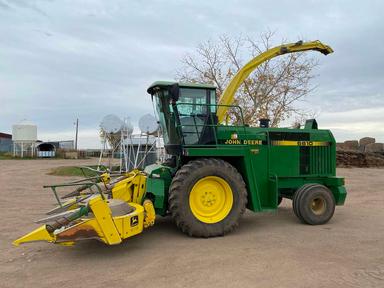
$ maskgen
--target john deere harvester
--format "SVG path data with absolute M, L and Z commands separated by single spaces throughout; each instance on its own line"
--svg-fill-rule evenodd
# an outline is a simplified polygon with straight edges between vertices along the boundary
M 41 240 L 61 244 L 72 244 L 78 240 L 96 238 L 108 244 L 118 244 L 124 239 L 142 232 L 143 228 L 154 225 L 155 214 L 163 216 L 170 214 L 179 229 L 190 236 L 203 237 L 220 236 L 230 232 L 239 225 L 240 218 L 246 209 L 256 212 L 275 211 L 283 198 L 292 199 L 294 214 L 304 223 L 312 225 L 324 224 L 330 220 L 337 205 L 343 205 L 346 195 L 343 178 L 336 177 L 336 144 L 331 131 L 319 129 L 315 119 L 307 120 L 303 129 L 270 128 L 267 121 L 261 121 L 260 127 L 249 127 L 242 119 L 241 107 L 231 105 L 238 88 L 253 70 L 264 61 L 283 54 L 311 50 L 318 51 L 326 55 L 333 52 L 331 48 L 318 41 L 304 43 L 300 42 L 278 46 L 259 55 L 244 66 L 233 78 L 217 103 L 216 98 L 216 87 L 210 85 L 159 81 L 152 84 L 147 90 L 154 102 L 166 149 L 169 159 L 164 163 L 147 166 L 143 171 L 133 171 L 112 182 L 106 173 L 102 174 L 95 193 L 85 193 L 79 189 L 72 194 L 73 198 L 58 207 L 52 215 L 42 220 L 43 226 L 15 241 L 14 244 Z M 229 110 L 241 116 L 239 121 L 231 125 L 227 116 Z

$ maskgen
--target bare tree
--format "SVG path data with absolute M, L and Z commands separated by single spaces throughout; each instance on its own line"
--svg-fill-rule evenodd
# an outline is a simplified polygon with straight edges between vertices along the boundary
M 267 118 L 271 120 L 270 125 L 274 127 L 291 116 L 302 117 L 306 112 L 295 107 L 296 102 L 303 99 L 314 88 L 310 86 L 310 81 L 313 77 L 313 68 L 317 65 L 317 61 L 304 53 L 293 53 L 269 60 L 260 65 L 242 84 L 235 95 L 234 105 L 239 105 L 243 109 L 244 122 L 255 127 L 259 118 Z M 222 36 L 216 41 L 209 40 L 200 44 L 194 53 L 188 54 L 182 59 L 183 67 L 177 72 L 177 80 L 182 81 L 214 84 L 217 88 L 218 99 L 227 85 L 236 72 L 245 64 L 254 57 L 272 47 L 274 32 L 269 32 L 262 33 L 258 42 L 248 37 L 231 38 L 227 36 Z M 240 121 L 240 115 L 232 110 L 230 117 L 234 123 Z

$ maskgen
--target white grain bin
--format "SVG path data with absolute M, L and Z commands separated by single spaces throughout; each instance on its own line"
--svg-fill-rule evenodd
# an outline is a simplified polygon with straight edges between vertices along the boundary
M 13 148 L 14 156 L 18 155 L 22 157 L 26 155 L 33 157 L 34 155 L 35 144 L 37 140 L 37 126 L 31 122 L 27 121 L 28 120 L 24 120 L 19 123 L 12 126 L 12 132 Z
M 12 140 L 18 142 L 33 142 L 33 143 L 37 141 L 37 126 L 31 122 L 27 121 L 28 120 L 24 120 L 17 124 L 13 125 L 12 128 Z

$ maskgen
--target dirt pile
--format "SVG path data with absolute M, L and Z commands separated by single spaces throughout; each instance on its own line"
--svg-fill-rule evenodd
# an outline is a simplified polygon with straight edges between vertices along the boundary
M 358 140 L 348 140 L 341 143 L 337 143 L 337 167 L 384 167 L 384 143 L 376 143 L 375 138 L 369 137 L 365 137 Z
M 336 157 L 337 167 L 384 167 L 384 153 L 371 153 L 367 152 L 353 151 L 337 150 Z

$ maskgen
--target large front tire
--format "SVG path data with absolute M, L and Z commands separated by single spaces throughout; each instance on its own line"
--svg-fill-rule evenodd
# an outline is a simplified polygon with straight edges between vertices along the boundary
M 241 175 L 234 167 L 224 160 L 212 158 L 201 158 L 201 159 L 190 161 L 178 170 L 171 183 L 169 199 L 169 210 L 178 228 L 188 235 L 196 237 L 210 237 L 221 236 L 230 232 L 238 226 L 239 219 L 245 211 L 247 200 L 247 193 L 245 184 Z

